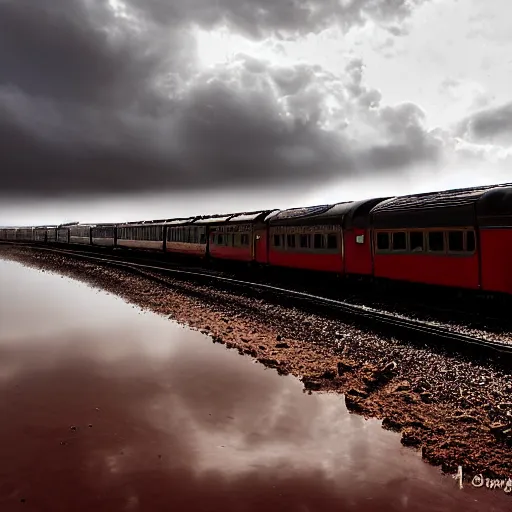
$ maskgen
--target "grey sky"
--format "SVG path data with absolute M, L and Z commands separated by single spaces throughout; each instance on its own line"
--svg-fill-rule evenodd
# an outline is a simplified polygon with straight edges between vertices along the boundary
M 149 193 L 189 194 L 210 189 L 215 194 L 254 188 L 307 190 L 320 184 L 365 182 L 369 179 L 401 183 L 406 176 L 430 175 L 432 184 L 439 183 L 439 172 L 459 176 L 478 181 L 480 175 L 503 182 L 512 162 L 512 110 L 508 90 L 502 82 L 512 76 L 511 63 L 495 60 L 495 56 L 511 55 L 512 40 L 502 23 L 512 6 L 501 0 L 469 0 L 462 5 L 454 0 L 312 0 L 308 2 L 293 0 L 121 0 L 94 2 L 85 0 L 0 0 L 0 197 L 51 200 L 74 196 L 84 201 L 95 195 Z M 219 49 L 220 33 L 232 39 L 225 49 Z M 489 81 L 486 77 L 493 74 L 501 80 Z M 485 40 L 490 51 L 479 50 Z

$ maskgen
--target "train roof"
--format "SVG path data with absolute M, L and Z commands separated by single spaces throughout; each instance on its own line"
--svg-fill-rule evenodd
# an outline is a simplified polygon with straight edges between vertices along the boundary
M 282 210 L 270 215 L 265 219 L 271 225 L 303 225 L 324 224 L 328 223 L 333 224 L 342 224 L 346 228 L 356 227 L 363 228 L 367 227 L 368 223 L 368 212 L 378 203 L 387 198 L 373 198 L 359 201 L 350 201 L 327 205 L 322 205 Z
M 445 227 L 457 227 L 475 225 L 476 221 L 476 204 L 490 191 L 496 188 L 511 186 L 505 184 L 474 187 L 407 195 L 391 198 L 376 205 L 371 211 L 373 226 L 377 228 L 402 228 Z
M 481 226 L 491 227 L 512 226 L 512 185 L 506 184 L 487 191 L 482 195 L 477 204 L 477 209 L 478 221 Z
M 246 223 L 263 222 L 270 212 L 274 211 L 276 210 L 257 210 L 259 211 L 242 212 L 198 217 L 194 223 L 195 224 L 213 224 L 236 223 Z
M 170 220 L 165 223 L 165 225 L 170 226 L 182 225 L 192 223 L 198 218 L 196 217 L 189 217 L 185 218 L 179 218 Z

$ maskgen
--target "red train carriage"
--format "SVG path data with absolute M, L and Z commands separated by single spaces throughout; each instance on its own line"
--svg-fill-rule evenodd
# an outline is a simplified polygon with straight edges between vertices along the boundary
M 481 283 L 483 291 L 496 292 L 512 293 L 512 197 L 512 186 L 500 186 L 487 191 L 480 197 L 476 205 L 478 225 L 480 237 Z
M 202 257 L 206 257 L 207 251 L 207 229 L 206 225 L 196 225 L 192 223 L 199 217 L 191 217 L 189 218 L 176 219 L 166 222 L 166 244 L 165 248 L 166 252 L 170 253 Z
M 342 232 L 341 225 L 343 217 L 349 203 L 341 203 L 337 205 L 327 205 L 292 209 L 279 211 L 267 217 L 269 238 L 268 261 L 270 265 L 300 269 L 341 273 L 343 272 L 342 244 Z
M 374 251 L 374 277 L 381 278 L 477 290 L 481 284 L 480 278 L 479 249 L 477 241 L 476 203 L 490 187 L 476 188 L 398 197 L 380 203 L 371 211 Z
M 208 232 L 209 238 L 209 253 L 212 258 L 219 259 L 249 262 L 267 263 L 267 243 L 266 228 L 264 220 L 272 210 L 240 213 L 227 215 L 223 217 L 200 219 L 199 223 L 207 222 L 209 226 Z

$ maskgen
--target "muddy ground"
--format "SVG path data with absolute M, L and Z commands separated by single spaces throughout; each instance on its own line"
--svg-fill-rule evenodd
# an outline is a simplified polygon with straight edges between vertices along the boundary
M 169 317 L 211 336 L 212 340 L 249 355 L 282 374 L 292 374 L 302 379 L 306 390 L 344 392 L 348 409 L 364 416 L 382 419 L 384 427 L 401 433 L 404 445 L 420 450 L 424 459 L 450 473 L 463 466 L 466 479 L 480 473 L 488 477 L 512 478 L 512 371 L 488 362 L 474 362 L 471 358 L 393 339 L 380 337 L 342 322 L 209 287 L 167 279 L 171 287 L 122 271 L 34 249 L 0 245 L 0 257 L 82 280 L 113 293 L 138 306 Z

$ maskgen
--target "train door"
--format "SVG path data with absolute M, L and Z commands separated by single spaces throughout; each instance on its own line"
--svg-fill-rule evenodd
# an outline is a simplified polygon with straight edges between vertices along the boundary
M 257 228 L 253 229 L 252 238 L 252 252 L 253 258 L 256 262 L 265 264 L 268 263 L 267 250 L 267 243 L 266 232 L 265 228 Z

